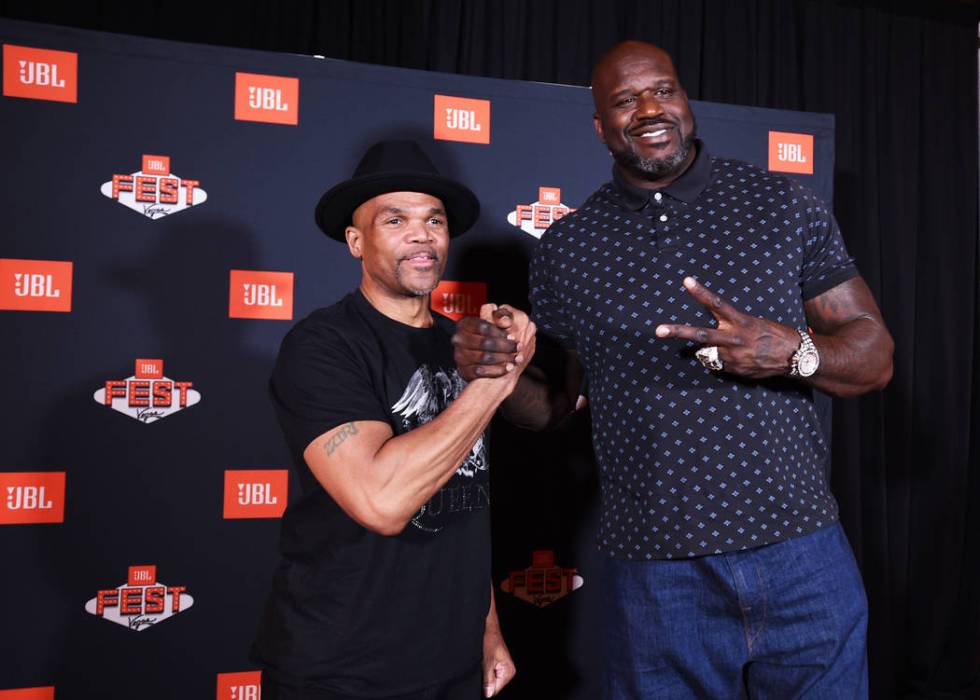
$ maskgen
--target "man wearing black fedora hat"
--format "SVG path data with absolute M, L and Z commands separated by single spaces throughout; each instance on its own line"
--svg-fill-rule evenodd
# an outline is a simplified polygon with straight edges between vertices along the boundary
M 362 264 L 359 289 L 299 322 L 284 338 L 270 384 L 272 399 L 298 471 L 302 494 L 287 510 L 282 521 L 281 560 L 252 655 L 263 667 L 264 700 L 303 698 L 470 698 L 497 693 L 514 675 L 514 666 L 499 631 L 490 582 L 488 463 L 483 432 L 498 406 L 510 394 L 534 350 L 533 324 L 514 338 L 522 346 L 505 376 L 464 382 L 455 368 L 451 340 L 456 324 L 430 309 L 430 296 L 444 269 L 450 239 L 469 230 L 479 215 L 479 202 L 466 186 L 441 175 L 415 142 L 379 142 L 365 154 L 352 177 L 324 193 L 316 209 L 316 223 L 332 239 L 346 243 L 350 254 Z

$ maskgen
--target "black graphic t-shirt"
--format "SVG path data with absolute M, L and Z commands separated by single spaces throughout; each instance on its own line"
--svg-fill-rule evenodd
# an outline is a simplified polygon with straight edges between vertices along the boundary
M 387 537 L 370 532 L 351 519 L 319 484 L 301 456 L 308 445 L 323 433 L 349 422 L 384 421 L 398 436 L 434 419 L 466 386 L 456 371 L 450 339 L 454 331 L 453 321 L 434 313 L 435 323 L 431 328 L 413 328 L 382 315 L 357 291 L 331 307 L 318 310 L 297 324 L 284 339 L 270 384 L 271 395 L 299 475 L 301 493 L 283 515 L 280 549 L 283 556 L 251 656 L 281 682 L 317 687 L 340 694 L 375 697 L 407 693 L 466 674 L 480 662 L 490 586 L 488 461 L 482 437 L 453 477 L 421 510 L 398 536 Z

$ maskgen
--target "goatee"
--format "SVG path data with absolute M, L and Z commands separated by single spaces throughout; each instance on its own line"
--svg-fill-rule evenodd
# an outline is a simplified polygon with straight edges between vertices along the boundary
M 671 174 L 686 161 L 694 147 L 695 135 L 693 131 L 681 142 L 680 146 L 673 154 L 660 158 L 642 158 L 635 151 L 625 149 L 612 152 L 613 157 L 622 168 L 645 179 L 657 180 Z

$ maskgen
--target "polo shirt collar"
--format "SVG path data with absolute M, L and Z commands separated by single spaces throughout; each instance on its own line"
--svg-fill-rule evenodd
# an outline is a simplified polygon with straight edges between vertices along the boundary
M 707 149 L 703 142 L 699 138 L 695 143 L 697 154 L 695 160 L 683 174 L 673 182 L 659 190 L 655 190 L 637 187 L 628 182 L 619 172 L 618 166 L 613 166 L 613 185 L 622 198 L 627 207 L 635 211 L 642 209 L 648 203 L 655 192 L 660 191 L 676 199 L 692 204 L 710 183 L 711 165 L 711 159 Z

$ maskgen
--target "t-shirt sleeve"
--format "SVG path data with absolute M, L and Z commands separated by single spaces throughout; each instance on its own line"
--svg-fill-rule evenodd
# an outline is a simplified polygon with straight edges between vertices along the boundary
M 797 203 L 803 225 L 802 231 L 804 252 L 800 283 L 804 301 L 809 300 L 858 275 L 858 270 L 847 250 L 835 218 L 827 205 L 809 189 L 794 182 L 793 195 Z
M 294 330 L 283 341 L 269 384 L 271 398 L 291 451 L 299 456 L 315 438 L 337 426 L 356 420 L 374 420 L 388 422 L 390 416 L 375 390 L 367 366 L 360 362 L 351 345 L 338 333 L 331 331 L 314 333 Z
M 554 250 L 556 235 L 550 231 L 544 235 L 536 248 L 529 265 L 529 298 L 531 305 L 531 316 L 540 331 L 555 340 L 567 349 L 575 350 L 574 336 L 564 309 L 564 304 L 559 291 L 560 280 L 555 272 Z

